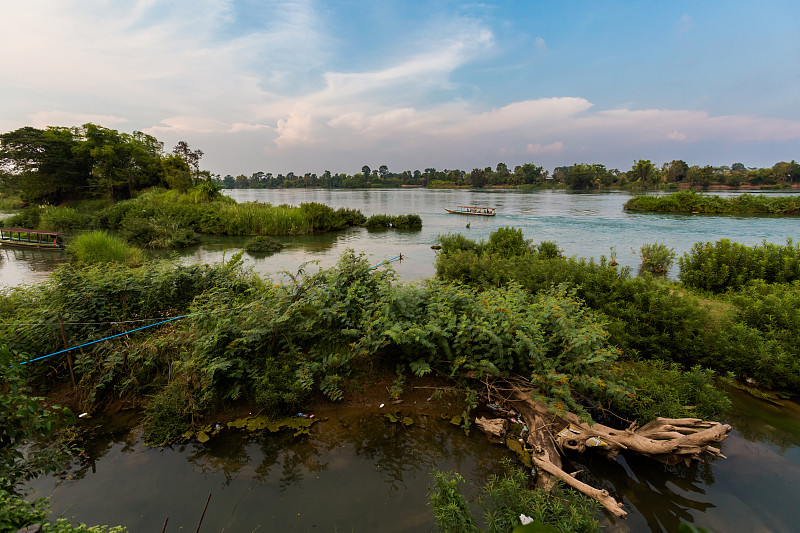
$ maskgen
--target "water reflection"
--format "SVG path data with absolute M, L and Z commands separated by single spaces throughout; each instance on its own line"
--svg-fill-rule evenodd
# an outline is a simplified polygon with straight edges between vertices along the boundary
M 471 496 L 499 466 L 500 459 L 508 457 L 506 449 L 489 444 L 478 431 L 469 435 L 435 415 L 413 414 L 414 425 L 407 427 L 389 422 L 379 413 L 352 409 L 313 426 L 310 436 L 294 437 L 288 433 L 251 436 L 225 431 L 205 445 L 194 443 L 161 450 L 142 446 L 138 432 L 127 429 L 135 415 L 92 420 L 96 436 L 87 443 L 85 455 L 79 458 L 60 477 L 47 477 L 32 482 L 37 497 L 53 494 L 53 510 L 93 523 L 124 523 L 134 532 L 157 530 L 169 515 L 168 532 L 195 526 L 209 491 L 214 495 L 203 528 L 208 531 L 250 531 L 259 526 L 270 530 L 295 531 L 319 527 L 330 530 L 431 531 L 433 518 L 426 497 L 431 469 L 460 471 L 470 483 Z M 676 531 L 683 521 L 718 531 L 795 531 L 800 515 L 796 502 L 800 497 L 796 480 L 800 478 L 800 408 L 791 401 L 778 408 L 734 390 L 734 414 L 727 419 L 735 428 L 722 447 L 728 459 L 669 466 L 627 453 L 612 462 L 590 454 L 570 457 L 572 469 L 586 471 L 579 479 L 609 491 L 630 512 L 627 520 L 604 517 L 609 531 Z
M 459 470 L 474 486 L 483 482 L 508 452 L 490 444 L 476 432 L 467 438 L 461 430 L 434 416 L 414 415 L 415 425 L 408 427 L 388 422 L 380 413 L 367 414 L 361 411 L 314 425 L 310 436 L 293 437 L 289 434 L 266 434 L 253 437 L 226 431 L 205 445 L 191 444 L 159 450 L 144 448 L 136 432 L 108 430 L 87 445 L 86 456 L 79 459 L 59 479 L 48 477 L 33 482 L 37 497 L 52 493 L 55 512 L 76 515 L 80 520 L 97 523 L 125 523 L 133 531 L 154 531 L 169 516 L 168 532 L 194 526 L 208 491 L 214 494 L 202 529 L 209 531 L 250 531 L 260 526 L 269 530 L 294 531 L 320 526 L 327 530 L 431 531 L 433 517 L 425 499 L 432 469 Z

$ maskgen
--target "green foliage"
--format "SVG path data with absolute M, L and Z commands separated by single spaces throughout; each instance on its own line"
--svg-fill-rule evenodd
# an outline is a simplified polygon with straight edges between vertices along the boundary
M 258 236 L 249 240 L 245 245 L 245 250 L 249 253 L 272 253 L 281 250 L 284 246 L 277 240 L 267 236 Z
M 800 199 L 795 196 L 773 196 L 742 194 L 736 197 L 727 198 L 690 191 L 682 191 L 663 196 L 645 195 L 636 196 L 625 203 L 624 210 L 638 212 L 685 213 L 714 214 L 761 214 L 784 215 L 800 215 Z
M 393 360 L 419 368 L 422 362 L 452 377 L 465 373 L 520 374 L 531 377 L 542 399 L 549 402 L 557 411 L 572 410 L 583 412 L 573 392 L 607 395 L 611 366 L 618 352 L 606 342 L 608 336 L 593 314 L 574 298 L 574 293 L 562 287 L 534 296 L 513 283 L 501 288 L 482 291 L 455 284 L 432 281 L 425 287 L 405 287 L 396 291 L 386 307 L 371 322 L 369 331 L 356 343 L 356 348 L 371 352 L 380 350 Z
M 141 250 L 128 244 L 123 240 L 104 231 L 91 231 L 74 237 L 69 241 L 67 249 L 72 255 L 76 263 L 87 265 L 105 263 L 117 263 L 129 266 L 139 266 L 144 260 L 144 256 Z
M 526 472 L 506 461 L 503 465 L 503 474 L 490 476 L 476 505 L 482 510 L 486 527 L 485 531 L 505 533 L 520 525 L 520 515 L 526 515 L 534 520 L 532 531 L 554 531 L 568 533 L 600 532 L 602 528 L 594 516 L 600 512 L 599 504 L 588 498 L 565 487 L 559 482 L 549 491 L 530 488 Z M 464 480 L 458 473 L 445 473 L 434 471 L 433 483 L 429 490 L 429 502 L 433 508 L 437 532 L 450 532 L 479 531 L 469 506 L 459 489 Z
M 687 371 L 682 371 L 677 363 L 670 364 L 656 360 L 624 363 L 619 377 L 628 384 L 636 398 L 614 402 L 613 408 L 616 413 L 632 420 L 636 420 L 642 425 L 658 417 L 674 418 L 693 417 L 705 419 L 713 419 L 723 414 L 730 406 L 730 401 L 725 392 L 717 387 L 714 372 L 696 365 Z
M 504 257 L 524 255 L 530 251 L 530 241 L 524 239 L 522 230 L 521 228 L 501 227 L 491 233 L 485 249 L 486 253 L 498 255 Z
M 20 362 L 28 358 L 13 353 L 6 344 L 0 344 L 0 402 L 0 490 L 13 492 L 16 485 L 56 466 L 59 453 L 38 454 L 31 456 L 22 453 L 23 444 L 30 438 L 47 436 L 58 426 L 73 419 L 70 411 L 59 406 L 45 407 L 43 398 L 32 396 L 25 385 Z
M 676 253 L 673 249 L 664 244 L 660 244 L 656 242 L 651 244 L 646 243 L 641 246 L 639 254 L 641 261 L 641 270 L 658 275 L 663 275 L 667 273 L 676 258 Z
M 402 215 L 394 216 L 382 214 L 369 216 L 364 225 L 370 230 L 394 228 L 394 229 L 417 230 L 421 229 L 422 225 L 422 220 L 420 216 L 415 214 Z
M 714 243 L 708 242 L 699 242 L 679 259 L 680 270 L 679 277 L 685 285 L 715 292 L 720 292 L 741 287 L 751 280 L 759 279 L 771 283 L 782 283 L 800 280 L 800 244 L 794 244 L 790 238 L 784 246 L 764 242 L 760 245 L 750 247 L 733 242 L 727 239 L 722 239 Z
M 43 230 L 62 232 L 68 232 L 85 227 L 88 223 L 89 216 L 79 213 L 76 209 L 69 207 L 42 206 L 40 214 L 38 227 Z
M 433 473 L 434 479 L 433 484 L 429 491 L 429 500 L 434 512 L 436 530 L 445 533 L 464 533 L 477 531 L 467 501 L 461 493 L 459 485 L 465 481 L 459 473 L 445 473 L 437 471 Z
M 47 507 L 44 500 L 29 501 L 16 494 L 13 494 L 0 488 L 0 532 L 14 532 L 29 525 L 36 523 L 42 523 L 45 519 L 47 515 Z
M 534 247 L 535 248 L 540 258 L 545 259 L 552 259 L 562 257 L 564 251 L 559 248 L 557 243 L 553 241 L 543 241 Z

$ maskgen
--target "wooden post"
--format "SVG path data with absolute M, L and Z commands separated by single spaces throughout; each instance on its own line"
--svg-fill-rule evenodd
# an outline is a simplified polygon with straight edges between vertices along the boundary
M 57 315 L 65 350 L 69 348 L 66 337 L 65 329 L 63 323 L 62 317 L 60 311 Z M 72 358 L 71 353 L 67 351 L 67 360 L 73 386 L 75 390 L 77 387 L 73 369 Z

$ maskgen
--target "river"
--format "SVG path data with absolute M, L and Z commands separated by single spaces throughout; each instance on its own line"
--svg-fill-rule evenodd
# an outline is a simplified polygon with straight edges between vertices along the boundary
M 440 234 L 461 233 L 473 239 L 486 239 L 492 231 L 502 226 L 521 227 L 526 237 L 537 243 L 545 240 L 556 241 L 566 255 L 590 258 L 609 257 L 614 246 L 619 264 L 637 269 L 640 263 L 637 253 L 642 244 L 658 242 L 673 248 L 679 256 L 699 241 L 715 241 L 724 237 L 750 246 L 764 241 L 783 244 L 787 238 L 800 236 L 800 219 L 786 217 L 712 216 L 627 213 L 621 208 L 632 194 L 624 192 L 579 192 L 563 191 L 382 189 L 360 190 L 296 189 L 260 190 L 239 189 L 223 191 L 239 202 L 259 201 L 268 203 L 298 205 L 303 202 L 320 202 L 335 208 L 344 207 L 359 209 L 366 215 L 416 213 L 424 219 L 422 231 L 369 231 L 361 229 L 318 235 L 280 238 L 286 247 L 278 253 L 264 257 L 245 256 L 245 263 L 262 275 L 279 276 L 282 271 L 295 272 L 304 262 L 315 261 L 319 267 L 331 267 L 346 248 L 366 253 L 376 263 L 403 254 L 405 261 L 392 263 L 401 280 L 410 281 L 434 275 L 435 251 L 431 249 Z M 39 281 L 66 259 L 63 252 L 44 250 L 21 250 L 0 248 L 0 285 L 11 286 Z M 203 243 L 177 252 L 182 261 L 189 263 L 217 262 L 241 250 L 247 237 L 204 237 Z M 497 207 L 497 217 L 484 217 L 447 214 L 443 208 L 460 205 L 484 205 Z M 677 261 L 669 275 L 673 277 L 677 274 Z
M 43 476 L 31 483 L 33 497 L 51 496 L 52 511 L 90 523 L 126 524 L 132 533 L 158 532 L 168 517 L 167 532 L 194 531 L 209 493 L 213 495 L 201 531 L 340 531 L 425 532 L 433 529 L 433 515 L 426 496 L 433 469 L 459 471 L 468 482 L 466 494 L 473 496 L 491 473 L 498 473 L 500 460 L 510 455 L 505 448 L 489 444 L 479 431 L 465 432 L 437 416 L 416 414 L 410 428 L 388 422 L 377 405 L 341 413 L 312 427 L 310 435 L 296 438 L 286 434 L 245 435 L 225 432 L 205 444 L 191 443 L 157 450 L 142 445 L 139 432 L 125 414 L 79 422 L 96 428 L 96 436 L 88 441 L 85 457 L 76 460 L 59 476 Z M 602 517 L 608 532 L 677 531 L 681 522 L 689 522 L 717 533 L 797 532 L 800 521 L 800 406 L 794 402 L 768 403 L 733 390 L 734 408 L 727 420 L 735 428 L 721 446 L 727 459 L 669 467 L 648 459 L 623 454 L 614 462 L 599 457 L 572 457 L 574 470 L 585 469 L 584 481 L 609 491 L 629 512 L 628 518 Z

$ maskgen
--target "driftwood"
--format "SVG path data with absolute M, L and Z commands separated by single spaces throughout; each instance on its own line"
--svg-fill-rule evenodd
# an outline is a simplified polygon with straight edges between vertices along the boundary
M 558 478 L 579 491 L 596 500 L 612 514 L 624 518 L 627 514 L 622 507 L 607 491 L 594 488 L 580 481 L 562 469 L 561 454 L 566 451 L 584 452 L 590 449 L 612 459 L 622 451 L 643 455 L 669 465 L 701 459 L 704 454 L 725 458 L 719 448 L 719 443 L 726 438 L 731 426 L 694 418 L 671 419 L 659 418 L 641 427 L 637 427 L 635 423 L 626 429 L 620 430 L 596 423 L 591 425 L 580 421 L 579 417 L 572 413 L 557 416 L 545 405 L 532 399 L 531 389 L 512 384 L 505 391 L 501 402 L 518 412 L 528 430 L 523 442 L 531 452 L 531 458 L 537 472 L 536 485 L 549 490 Z

